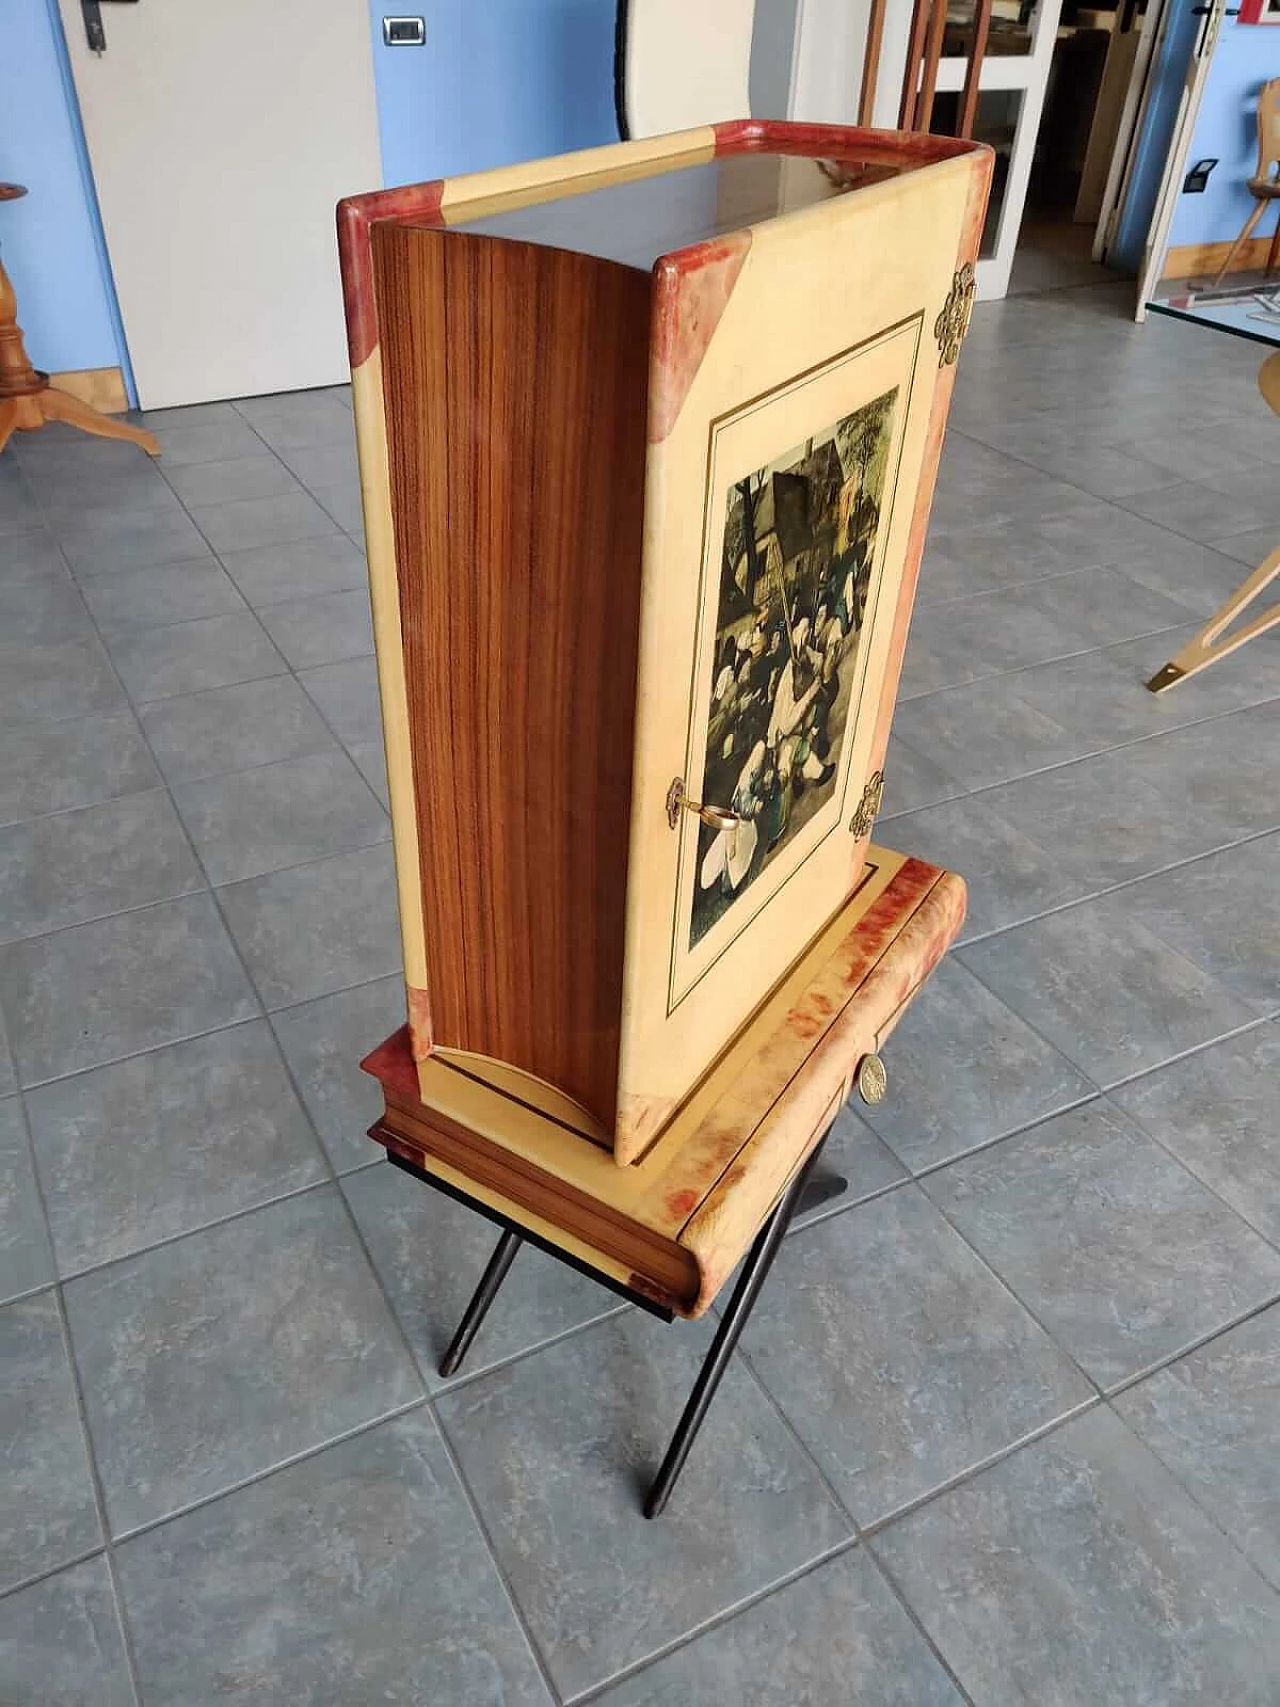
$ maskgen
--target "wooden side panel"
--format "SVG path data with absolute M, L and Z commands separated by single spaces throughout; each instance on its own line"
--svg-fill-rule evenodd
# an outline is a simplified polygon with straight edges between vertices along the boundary
M 616 1092 L 640 580 L 650 287 L 649 276 L 615 264 L 548 248 L 386 223 L 373 227 L 373 250 L 421 875 L 432 1043 L 496 1058 L 549 1082 L 609 1123 Z

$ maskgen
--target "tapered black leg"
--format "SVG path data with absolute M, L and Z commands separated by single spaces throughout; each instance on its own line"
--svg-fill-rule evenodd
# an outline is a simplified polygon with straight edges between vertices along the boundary
M 664 1510 L 720 1382 L 802 1196 L 821 1147 L 820 1143 L 785 1191 L 753 1243 L 714 1340 L 698 1376 L 665 1457 L 644 1504 L 644 1517 L 654 1519 Z
M 439 1367 L 439 1374 L 445 1378 L 457 1372 L 502 1284 L 523 1241 L 518 1233 L 507 1229 L 503 1234 L 488 1264 L 451 1343 Z

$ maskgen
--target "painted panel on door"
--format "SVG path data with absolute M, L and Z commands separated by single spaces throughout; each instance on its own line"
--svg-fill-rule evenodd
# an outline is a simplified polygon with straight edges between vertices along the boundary
M 733 826 L 709 826 L 690 813 L 683 827 L 668 1012 L 673 1010 L 846 820 L 845 795 L 860 792 L 864 778 L 851 775 L 852 733 L 866 672 L 864 634 L 875 616 L 921 332 L 917 315 L 712 423 L 708 461 L 698 643 L 690 703 L 687 775 L 699 801 L 735 814 Z
M 787 847 L 797 842 L 834 797 L 874 551 L 898 395 L 896 386 L 770 463 L 730 483 L 725 496 L 712 686 L 708 700 L 702 798 L 726 802 L 740 820 L 732 829 L 701 826 L 688 936 L 690 948 L 731 913 Z

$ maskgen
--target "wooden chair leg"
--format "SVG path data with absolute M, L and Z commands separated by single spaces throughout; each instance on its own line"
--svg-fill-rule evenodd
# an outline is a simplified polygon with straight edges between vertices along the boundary
M 1270 278 L 1280 257 L 1280 200 L 1277 200 L 1277 221 L 1268 255 L 1266 270 L 1266 276 Z
M 704 1361 L 661 1466 L 643 1505 L 646 1519 L 657 1518 L 664 1511 L 707 1412 L 805 1190 L 809 1177 L 825 1140 L 824 1136 L 791 1182 L 753 1243 L 713 1343 Z
M 1145 684 L 1152 693 L 1160 693 L 1204 669 L 1237 649 L 1251 639 L 1280 624 L 1280 603 L 1223 639 L 1217 639 L 1222 633 L 1273 580 L 1280 576 L 1280 548 L 1277 548 L 1245 581 L 1192 640 Z
M 506 1276 L 523 1241 L 520 1235 L 508 1228 L 502 1236 L 469 1303 L 453 1339 L 439 1366 L 439 1374 L 445 1378 L 456 1373 L 479 1330 Z
M 1215 289 L 1220 285 L 1241 247 L 1251 236 L 1267 206 L 1266 202 L 1260 200 L 1229 250 L 1224 262 L 1215 276 L 1210 287 Z

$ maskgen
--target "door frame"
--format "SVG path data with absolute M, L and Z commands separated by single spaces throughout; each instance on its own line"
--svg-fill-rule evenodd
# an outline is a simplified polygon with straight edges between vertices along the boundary
M 1138 274 L 1135 313 L 1137 323 L 1144 323 L 1152 287 L 1159 282 L 1169 245 L 1169 237 L 1203 97 L 1226 12 L 1226 0 L 1210 0 L 1186 64 L 1175 126 Z
M 1164 39 L 1172 12 L 1172 0 L 1149 0 L 1120 120 L 1093 241 L 1092 257 L 1095 262 L 1106 263 L 1132 177 L 1138 140 L 1142 133 L 1152 94 L 1152 74 L 1159 45 Z

